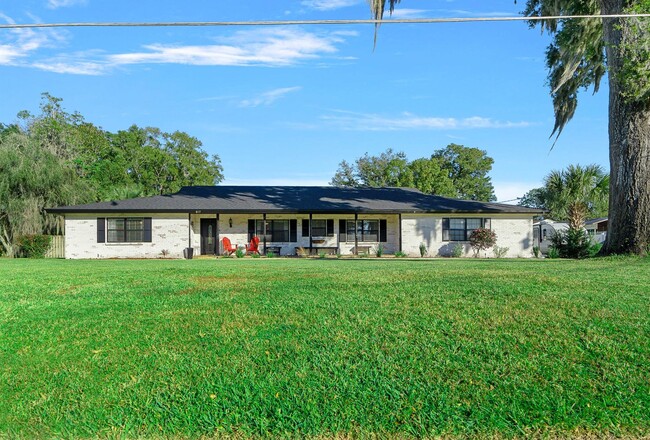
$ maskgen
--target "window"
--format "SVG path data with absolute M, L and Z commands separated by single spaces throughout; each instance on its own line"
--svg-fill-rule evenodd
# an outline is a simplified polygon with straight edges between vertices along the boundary
M 379 220 L 357 220 L 356 227 L 357 238 L 359 242 L 379 242 Z M 355 222 L 352 220 L 347 220 L 347 239 L 350 241 L 354 241 L 355 231 Z
M 289 220 L 266 220 L 266 242 L 290 242 L 290 233 Z M 263 240 L 264 238 L 264 220 L 255 220 L 255 234 Z
M 122 243 L 145 242 L 151 242 L 151 218 L 107 218 L 107 243 Z
M 443 218 L 443 241 L 467 241 L 474 230 L 482 227 L 490 229 L 490 219 L 478 218 Z
M 311 222 L 311 233 L 312 237 L 334 237 L 334 219 L 313 219 Z M 303 237 L 309 237 L 309 220 L 303 218 Z

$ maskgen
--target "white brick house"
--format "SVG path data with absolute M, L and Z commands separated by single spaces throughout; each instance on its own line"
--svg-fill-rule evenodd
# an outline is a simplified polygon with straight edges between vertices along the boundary
M 211 255 L 221 253 L 221 240 L 227 236 L 233 244 L 244 246 L 255 235 L 261 238 L 260 250 L 278 252 L 282 255 L 295 255 L 296 249 L 301 247 L 308 251 L 349 254 L 371 251 L 382 245 L 387 255 L 400 251 L 412 256 L 419 256 L 422 243 L 430 256 L 447 256 L 460 244 L 465 256 L 473 254 L 467 240 L 472 230 L 478 227 L 487 227 L 497 232 L 497 246 L 509 248 L 507 257 L 531 257 L 533 244 L 533 217 L 542 211 L 518 206 L 453 199 L 425 194 L 413 189 L 397 188 L 372 188 L 232 186 L 184 187 L 175 194 L 47 209 L 49 213 L 65 215 L 65 258 L 158 258 L 164 255 L 182 259 L 184 249 L 192 248 L 194 254 Z

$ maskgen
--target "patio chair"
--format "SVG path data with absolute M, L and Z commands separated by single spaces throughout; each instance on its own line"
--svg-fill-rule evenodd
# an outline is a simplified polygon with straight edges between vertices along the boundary
M 260 255 L 259 248 L 259 244 L 260 240 L 258 236 L 254 236 L 246 247 L 246 254 L 256 254 Z
M 237 250 L 237 246 L 232 244 L 229 238 L 225 236 L 222 240 L 223 250 L 224 255 L 230 255 L 233 253 Z

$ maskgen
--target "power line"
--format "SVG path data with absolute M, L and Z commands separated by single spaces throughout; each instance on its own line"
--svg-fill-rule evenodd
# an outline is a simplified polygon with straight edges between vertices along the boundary
M 62 23 L 0 24 L 0 29 L 47 28 L 74 27 L 216 27 L 239 26 L 280 26 L 303 25 L 354 25 L 365 24 L 378 25 L 401 24 L 431 24 L 477 22 L 539 21 L 546 20 L 587 19 L 624 18 L 649 18 L 650 14 L 622 14 L 588 15 L 540 16 L 527 17 L 521 16 L 487 17 L 466 17 L 399 19 L 376 20 L 372 19 L 346 19 L 324 20 L 289 20 L 267 21 L 206 21 L 174 22 L 74 22 Z

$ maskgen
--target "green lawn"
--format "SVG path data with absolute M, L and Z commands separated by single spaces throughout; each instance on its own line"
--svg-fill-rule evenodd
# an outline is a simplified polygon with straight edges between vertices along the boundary
M 492 436 L 501 437 L 593 435 L 650 435 L 650 258 L 614 258 L 583 261 L 547 261 L 448 259 L 424 260 L 219 259 L 180 261 L 85 261 L 0 259 L 0 437 L 189 436 L 275 437 L 332 436 Z

